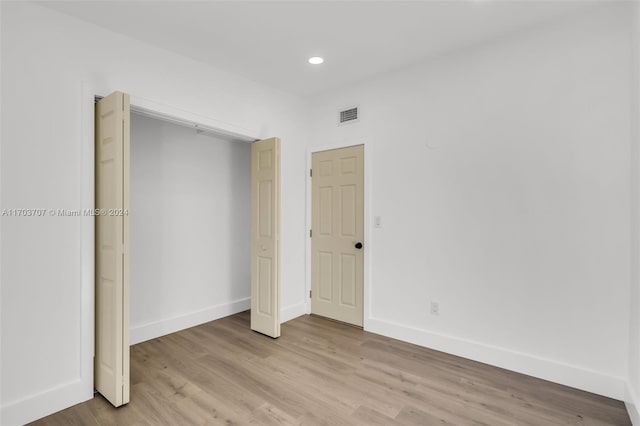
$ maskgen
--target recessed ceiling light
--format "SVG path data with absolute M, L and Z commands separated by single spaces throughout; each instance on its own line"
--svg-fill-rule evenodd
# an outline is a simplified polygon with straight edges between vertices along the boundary
M 324 61 L 325 60 L 321 57 L 310 57 L 308 60 L 309 63 L 314 65 L 318 65 L 323 63 Z

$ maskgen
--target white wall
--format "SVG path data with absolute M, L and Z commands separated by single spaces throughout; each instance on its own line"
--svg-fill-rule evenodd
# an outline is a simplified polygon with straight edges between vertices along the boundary
M 131 286 L 131 343 L 137 343 L 250 308 L 251 144 L 197 133 L 194 129 L 132 114 L 131 129 Z
M 616 4 L 568 21 L 552 24 L 439 57 L 429 62 L 318 97 L 312 101 L 312 146 L 364 143 L 372 171 L 369 175 L 371 216 L 381 216 L 382 228 L 372 230 L 368 246 L 371 262 L 368 315 L 365 329 L 608 396 L 623 399 L 626 379 L 629 323 L 630 230 L 630 54 L 628 4 Z M 361 109 L 361 123 L 336 126 L 338 108 L 358 104 Z M 440 316 L 430 315 L 429 301 L 440 302 Z
M 1 336 L 2 324 L 2 316 L 0 312 L 0 424 L 2 421 L 3 416 L 2 411 L 2 388 L 1 384 L 2 372 L 2 340 Z M 2 103 L 0 100 L 0 166 L 2 163 L 2 129 L 1 131 L 2 123 Z M 1 263 L 2 253 L 1 255 L 2 245 L 0 241 L 0 309 L 2 305 L 2 267 Z M 2 207 L 2 199 L 1 195 L 2 181 L 2 174 L 0 171 L 0 210 Z M 0 81 L 2 81 L 2 56 L 0 53 Z M 2 231 L 2 222 L 0 219 L 0 239 L 2 239 L 3 232 Z M 2 84 L 0 84 L 0 99 L 3 99 L 2 90 Z M 0 7 L 0 25 L 2 21 L 2 7 Z M 2 31 L 0 31 L 0 48 L 2 45 Z
M 640 6 L 636 3 L 633 10 L 632 45 L 632 77 L 631 82 L 632 106 L 631 110 L 632 118 L 632 148 L 630 157 L 631 177 L 631 279 L 630 298 L 629 349 L 629 375 L 627 392 L 625 400 L 629 414 L 634 425 L 640 425 L 640 292 Z
M 297 98 L 265 86 L 214 69 L 154 47 L 65 16 L 31 3 L 19 2 L 1 2 L 2 103 L 1 202 L 2 208 L 59 208 L 74 209 L 93 204 L 84 192 L 93 185 L 80 179 L 85 174 L 93 137 L 86 125 L 90 112 L 83 109 L 81 81 L 87 82 L 103 96 L 113 90 L 128 92 L 135 97 L 196 114 L 230 128 L 261 137 L 278 136 L 282 138 L 282 260 L 282 315 L 285 320 L 304 312 L 304 215 L 304 154 L 305 150 L 304 105 Z M 92 397 L 91 338 L 93 300 L 92 273 L 86 254 L 86 240 L 93 234 L 84 221 L 69 217 L 16 218 L 2 217 L 1 272 L 2 304 L 0 308 L 2 349 L 1 360 L 2 425 L 24 423 Z
M 370 165 L 371 213 L 382 217 L 382 228 L 372 230 L 370 304 L 365 322 L 367 329 L 621 399 L 628 366 L 630 251 L 630 48 L 626 5 L 619 4 L 582 19 L 551 26 L 459 52 L 313 100 L 312 146 L 366 142 Z M 224 127 L 263 137 L 282 137 L 282 302 L 284 320 L 304 311 L 305 186 L 306 104 L 294 97 L 32 4 L 1 2 L 1 100 L 0 203 L 3 208 L 78 208 L 92 202 L 84 197 L 83 162 L 92 143 L 81 96 L 81 80 L 103 94 L 115 89 L 201 116 Z M 86 356 L 89 323 L 83 322 L 93 305 L 84 256 L 86 227 L 75 218 L 2 218 L 0 334 L 2 425 L 22 424 L 91 397 L 92 379 Z M 334 120 L 338 107 L 360 104 L 363 115 L 360 124 L 337 127 Z M 429 315 L 429 301 L 440 301 L 440 316 Z

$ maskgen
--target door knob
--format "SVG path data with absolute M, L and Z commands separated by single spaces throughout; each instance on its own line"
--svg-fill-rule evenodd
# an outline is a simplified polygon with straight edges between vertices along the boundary
M 361 242 L 358 242 L 355 244 L 355 248 L 358 249 L 362 249 L 363 245 Z

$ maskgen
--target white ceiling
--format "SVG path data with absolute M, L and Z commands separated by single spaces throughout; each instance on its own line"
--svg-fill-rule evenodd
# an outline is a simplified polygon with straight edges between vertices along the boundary
M 89 1 L 83 2 L 47 1 L 40 4 L 64 13 L 245 77 L 303 96 L 314 94 L 412 64 L 449 50 L 471 45 L 577 11 L 588 3 L 577 1 L 492 1 L 487 0 L 461 1 L 437 1 L 338 2 L 318 1 L 279 2 L 263 1 L 254 2 L 116 1 Z M 326 62 L 318 67 L 306 63 L 309 56 L 323 56 Z

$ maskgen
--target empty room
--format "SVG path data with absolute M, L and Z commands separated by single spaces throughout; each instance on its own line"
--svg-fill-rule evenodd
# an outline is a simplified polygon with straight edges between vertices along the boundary
M 407 1 L 0 1 L 0 425 L 550 425 L 640 425 L 640 3 L 633 1 L 474 0 Z

